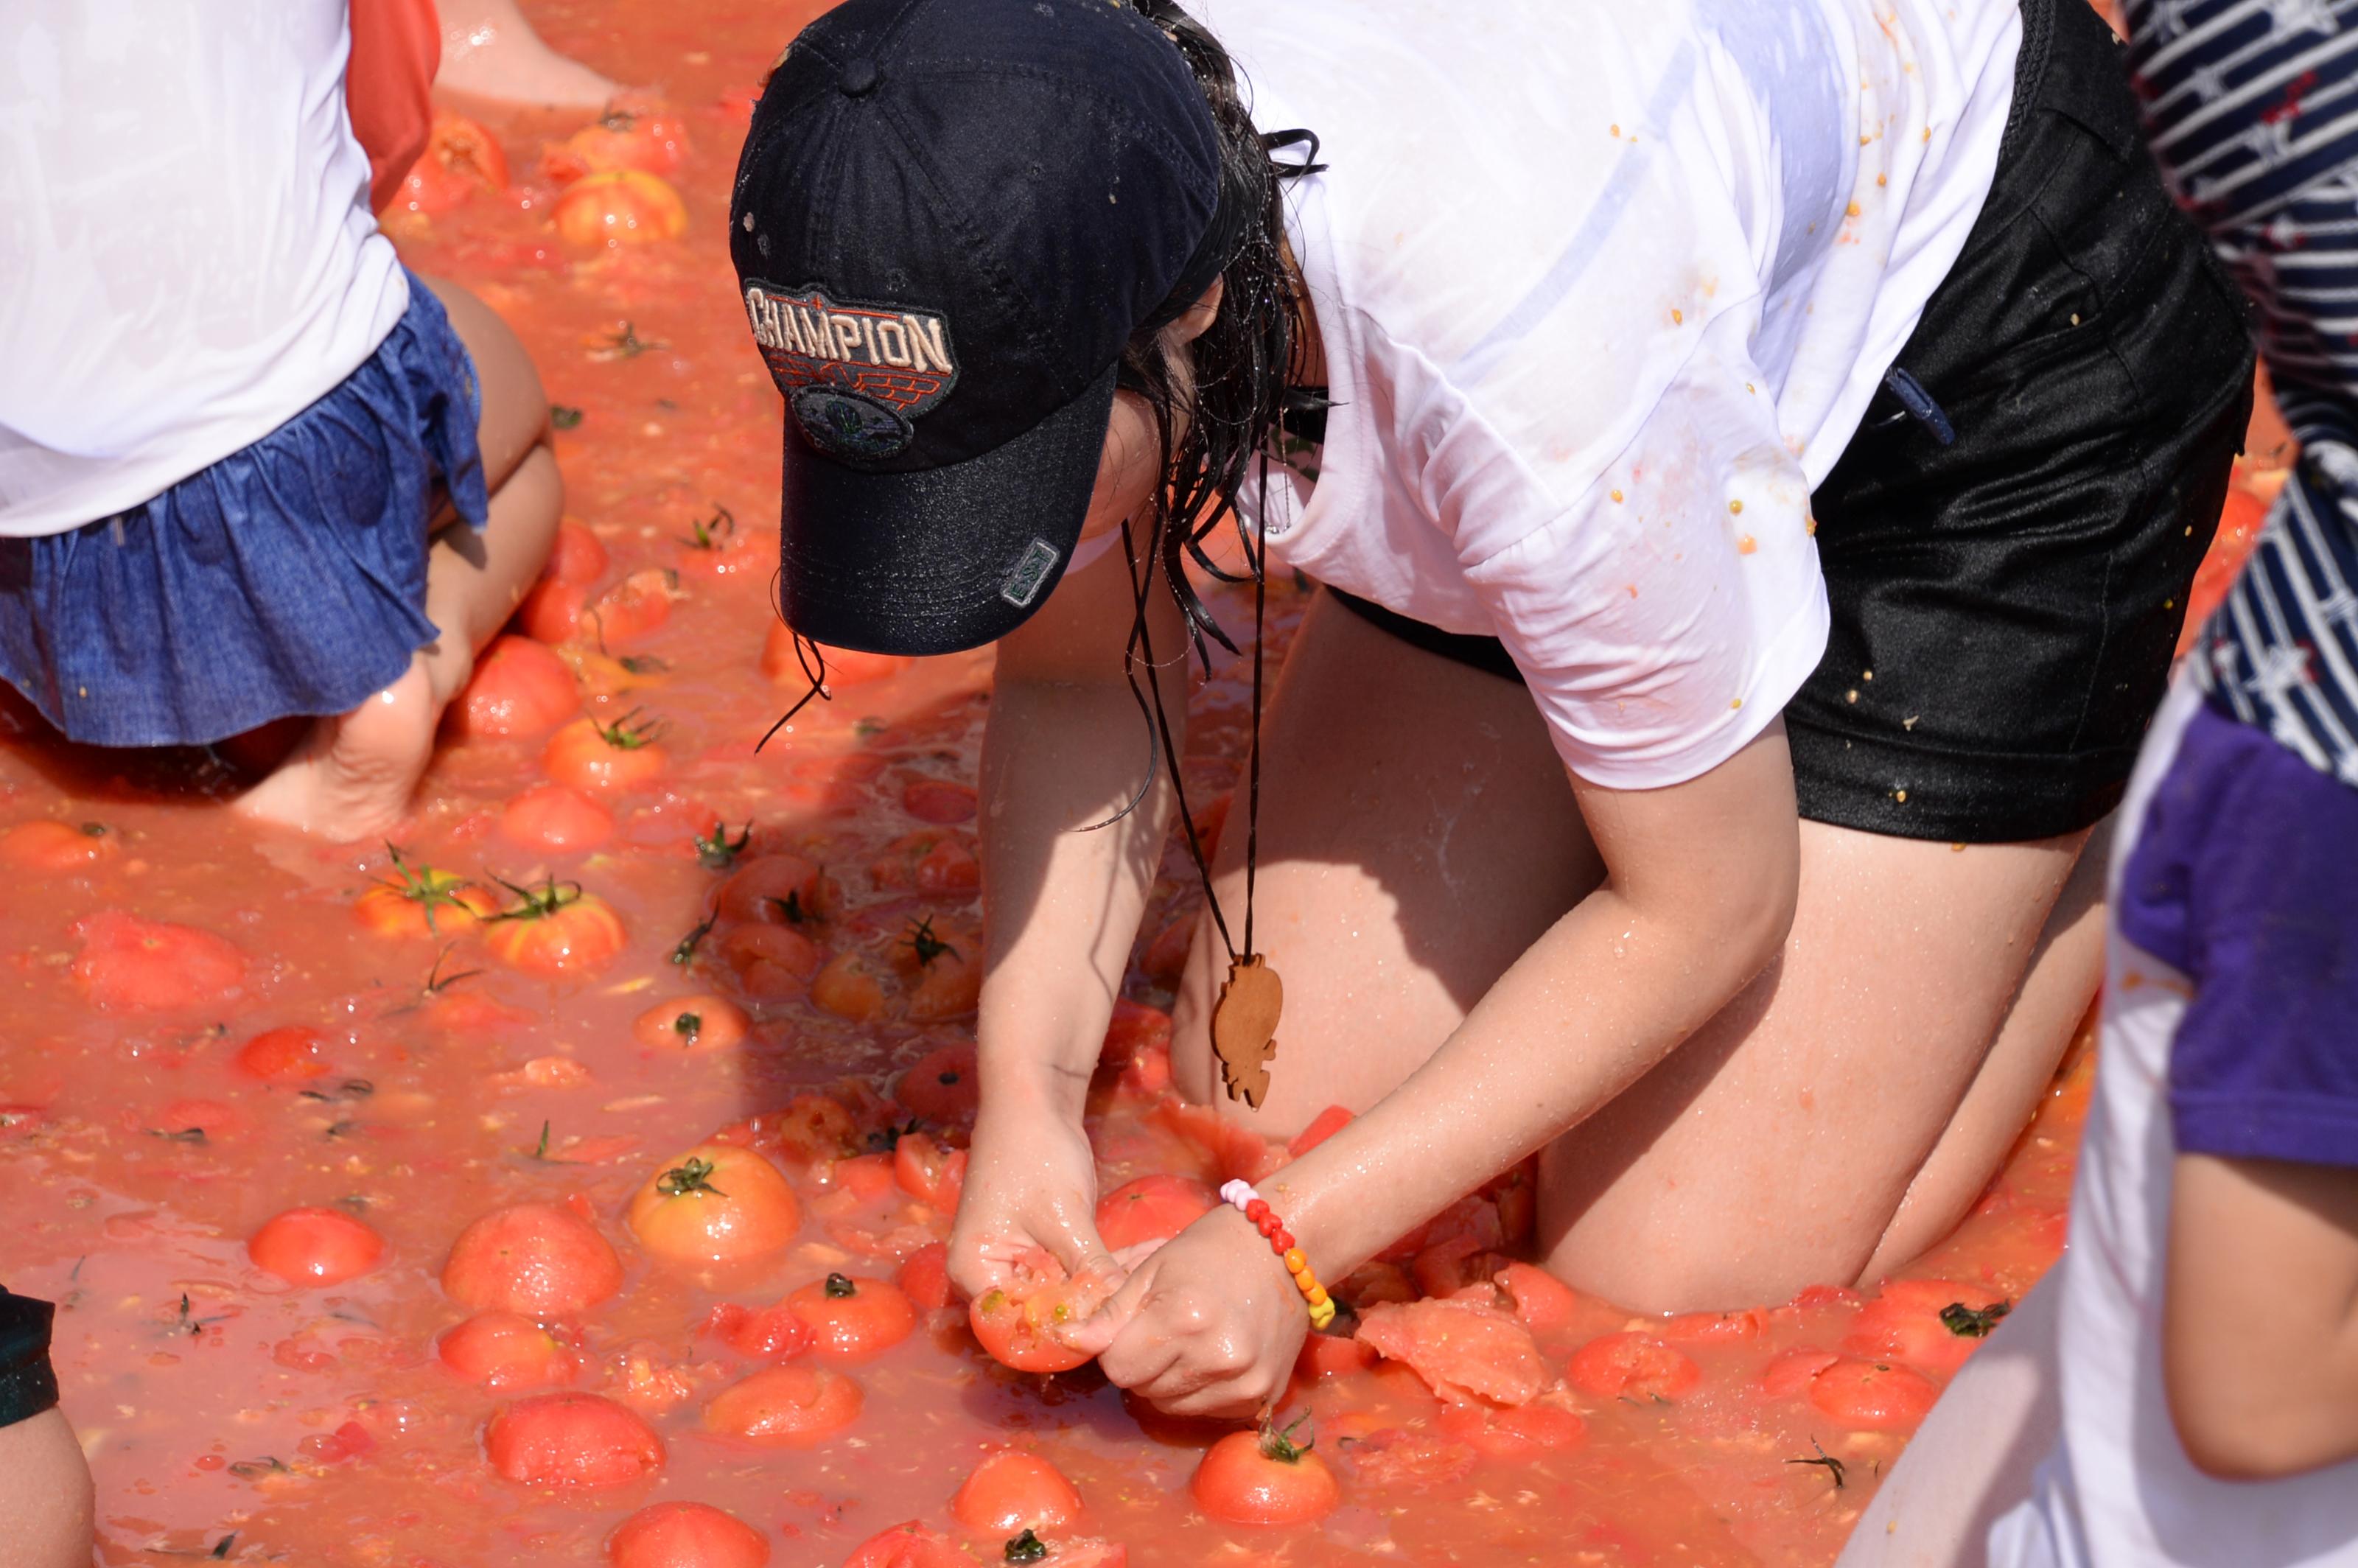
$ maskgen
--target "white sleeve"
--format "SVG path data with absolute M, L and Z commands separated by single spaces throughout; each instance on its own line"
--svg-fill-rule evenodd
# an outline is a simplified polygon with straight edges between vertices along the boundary
M 1579 778 L 1609 788 L 1653 788 L 1688 781 L 1717 766 L 1763 730 L 1818 665 L 1830 622 L 1801 464 L 1779 436 L 1772 395 L 1743 351 L 1749 312 L 1736 310 L 1714 322 L 1626 447 L 1588 490 L 1539 526 L 1468 567 L 1467 577 L 1486 601 L 1496 631 L 1524 676 L 1563 761 Z

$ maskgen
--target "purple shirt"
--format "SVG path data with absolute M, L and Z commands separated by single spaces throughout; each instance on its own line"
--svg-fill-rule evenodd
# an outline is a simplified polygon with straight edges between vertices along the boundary
M 2358 1167 L 2358 789 L 2317 771 L 2263 730 L 2237 722 L 2205 705 L 2188 725 L 2173 764 L 2153 795 L 2140 840 L 2123 874 L 2117 923 L 2124 937 L 2191 979 L 2196 992 L 2170 1049 L 2169 1101 L 2179 1147 L 2187 1152 Z

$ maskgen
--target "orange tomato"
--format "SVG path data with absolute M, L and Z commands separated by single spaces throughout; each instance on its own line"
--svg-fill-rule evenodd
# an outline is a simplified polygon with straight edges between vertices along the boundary
M 970 1015 L 977 1008 L 982 976 L 982 952 L 979 934 L 953 925 L 937 926 L 934 916 L 914 920 L 891 951 L 895 968 L 914 982 L 907 997 L 907 1015 L 912 1021 L 923 1022 L 941 1022 Z
M 662 1003 L 641 1013 L 632 1025 L 634 1038 L 644 1047 L 669 1053 L 698 1054 L 726 1051 L 742 1043 L 748 1035 L 751 1022 L 741 1008 L 723 997 L 701 993 Z
M 836 954 L 812 979 L 808 991 L 811 1002 L 821 1010 L 856 1022 L 875 1022 L 886 1015 L 887 1002 L 881 967 L 873 957 L 855 949 Z
M 1281 1429 L 1266 1425 L 1259 1432 L 1230 1433 L 1207 1451 L 1190 1481 L 1190 1493 L 1206 1514 L 1225 1522 L 1248 1525 L 1295 1525 L 1312 1522 L 1333 1511 L 1340 1500 L 1340 1487 L 1322 1457 L 1311 1451 L 1310 1440 L 1293 1437 L 1301 1423 Z
M 493 1418 L 485 1434 L 485 1450 L 495 1471 L 505 1479 L 525 1485 L 568 1487 L 599 1487 L 626 1484 L 661 1467 L 667 1457 L 663 1441 L 642 1418 L 614 1401 L 591 1394 L 568 1392 L 536 1396 L 508 1406 Z
M 117 836 L 103 824 L 93 821 L 72 824 L 50 820 L 37 820 L 19 824 L 0 836 L 0 863 L 23 870 L 52 873 L 67 873 L 86 870 L 114 856 L 119 848 Z
M 306 1206 L 288 1210 L 268 1220 L 247 1242 L 248 1258 L 258 1267 L 289 1283 L 298 1285 L 331 1285 L 372 1271 L 382 1259 L 386 1246 L 382 1237 L 364 1222 L 339 1209 Z
M 784 1178 L 761 1154 L 743 1148 L 708 1142 L 676 1158 L 653 1173 L 632 1199 L 626 1216 L 629 1227 L 651 1254 L 675 1264 L 719 1264 L 761 1258 L 783 1249 L 793 1238 L 801 1222 L 800 1205 Z
M 659 721 L 641 720 L 635 708 L 609 724 L 589 717 L 578 719 L 557 731 L 543 752 L 542 764 L 555 781 L 585 791 L 622 791 L 647 787 L 663 775 L 668 765 L 668 754 L 657 738 L 664 728 Z
M 488 916 L 487 944 L 494 957 L 513 968 L 547 976 L 594 972 L 605 967 L 625 946 L 626 935 L 619 915 L 602 900 L 580 891 L 577 883 L 560 883 L 552 878 L 535 889 L 511 888 L 521 897 L 518 906 Z
M 1082 1517 L 1083 1500 L 1074 1484 L 1050 1463 L 1030 1453 L 1006 1449 L 987 1457 L 970 1473 L 953 1498 L 950 1511 L 970 1530 L 1004 1537 L 1024 1530 L 1061 1532 Z
M 771 1556 L 767 1538 L 759 1530 L 719 1509 L 695 1502 L 666 1502 L 643 1509 L 630 1517 L 609 1536 L 604 1550 L 614 1568 L 763 1568 Z
M 471 1222 L 459 1236 L 441 1273 L 442 1289 L 454 1300 L 472 1309 L 510 1312 L 537 1318 L 582 1311 L 613 1296 L 622 1284 L 622 1265 L 611 1245 L 589 1222 L 567 1207 L 546 1204 L 521 1204 L 494 1210 Z
M 326 1056 L 326 1041 L 320 1032 L 302 1026 L 285 1026 L 255 1035 L 241 1047 L 235 1061 L 242 1071 L 266 1083 L 287 1085 L 303 1083 L 326 1076 L 331 1069 Z
M 238 946 L 217 935 L 183 925 L 150 920 L 112 908 L 81 919 L 72 929 L 81 945 L 70 971 L 100 1011 L 171 1011 L 200 1005 L 213 1007 L 242 993 L 247 962 Z
M 849 1362 L 869 1359 L 905 1339 L 916 1325 L 915 1309 L 907 1296 L 895 1285 L 885 1281 L 831 1273 L 825 1280 L 802 1286 L 786 1296 L 784 1305 L 808 1329 L 810 1346 L 822 1358 Z
M 1002 1364 L 1025 1372 L 1058 1372 L 1082 1366 L 1090 1357 L 1069 1346 L 1055 1333 L 1058 1328 L 1085 1321 L 1119 1288 L 1119 1279 L 1096 1275 L 1077 1281 L 1067 1278 L 1062 1266 L 1044 1251 L 1031 1249 L 1014 1264 L 1009 1284 L 985 1292 L 969 1304 L 969 1326 L 984 1350 Z
M 530 848 L 560 854 L 585 854 L 603 846 L 611 837 L 615 819 L 607 808 L 575 788 L 552 783 L 532 786 L 511 800 L 502 813 L 501 829 L 508 838 Z
M 687 210 L 675 188 L 659 177 L 636 168 L 617 168 L 589 174 L 571 184 L 558 200 L 553 216 L 557 232 L 568 243 L 585 248 L 608 247 L 676 239 L 687 230 Z
M 679 167 L 688 149 L 686 126 L 677 117 L 665 114 L 657 104 L 640 99 L 618 99 L 594 122 L 560 143 L 545 146 L 541 170 L 552 184 L 566 185 L 595 173 L 616 169 L 635 169 L 655 175 L 668 175 Z
M 360 923 L 376 935 L 392 936 L 448 935 L 497 911 L 497 902 L 491 894 L 457 874 L 405 861 L 398 851 L 387 846 L 395 877 L 383 880 L 355 901 L 354 913 Z
M 813 1446 L 856 1420 L 865 1400 L 861 1389 L 851 1379 L 825 1368 L 792 1363 L 758 1370 L 719 1394 L 704 1409 L 701 1423 L 707 1431 L 768 1446 Z
M 676 568 L 681 575 L 712 581 L 753 572 L 773 572 L 778 565 L 775 546 L 762 547 L 755 535 L 739 532 L 733 514 L 725 507 L 717 507 L 711 516 L 692 521 L 685 532 L 676 535 Z
M 505 157 L 495 138 L 476 122 L 452 114 L 438 113 L 434 115 L 428 145 L 388 205 L 389 209 L 430 214 L 449 211 L 481 194 L 498 194 L 508 187 L 510 173 Z
M 456 1375 L 498 1392 L 572 1382 L 579 1368 L 572 1347 L 531 1318 L 512 1311 L 495 1310 L 471 1316 L 444 1333 L 437 1343 L 439 1358 Z

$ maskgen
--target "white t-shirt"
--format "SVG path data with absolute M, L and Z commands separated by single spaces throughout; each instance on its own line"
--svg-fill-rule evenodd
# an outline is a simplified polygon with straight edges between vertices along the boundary
M 2050 1363 L 2060 1385 L 2061 1429 L 2054 1452 L 2036 1471 L 2029 1498 L 1996 1522 L 1989 1535 L 1989 1568 L 2358 1568 L 2358 1461 L 2267 1482 L 2221 1482 L 2196 1470 L 2178 1437 L 2165 1394 L 2161 1324 L 2173 1175 L 2178 1154 L 2167 1087 L 2172 1046 L 2192 988 L 2161 962 L 2122 940 L 2116 928 L 2109 943 L 2104 1023 L 2094 1092 L 2079 1148 L 2068 1249 L 2047 1289 L 2061 1284 Z M 2108 892 L 2117 909 L 2120 870 L 2130 861 L 2156 786 L 2169 770 L 2202 694 L 2182 675 L 2154 721 L 2121 812 Z
M 52 535 L 124 511 L 263 437 L 342 381 L 377 349 L 408 305 L 407 278 L 368 210 L 368 160 L 351 130 L 342 84 L 350 41 L 345 0 L 7 0 L 0 5 L 0 535 Z
M 1525 676 L 1567 765 L 1592 783 L 1635 789 L 1687 781 L 1722 762 L 1766 727 L 1820 661 L 1829 621 L 1809 506 L 1981 211 L 2008 115 L 2021 20 L 2014 0 L 1205 0 L 1197 8 L 1246 76 L 1258 126 L 1314 130 L 1328 173 L 1290 183 L 1294 243 L 1320 322 L 1333 400 L 1316 483 L 1269 507 L 1271 545 L 1288 563 L 1329 584 L 1447 631 L 1498 635 Z

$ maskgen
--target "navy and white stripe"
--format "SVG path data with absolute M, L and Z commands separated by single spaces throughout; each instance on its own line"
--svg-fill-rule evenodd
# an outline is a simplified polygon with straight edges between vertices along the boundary
M 2129 0 L 2130 56 L 2153 149 L 2165 175 L 2259 307 L 2262 339 L 2277 399 L 2304 451 L 2235 586 L 2199 637 L 2191 670 L 2216 706 L 2267 731 L 2314 767 L 2358 787 L 2358 0 Z

